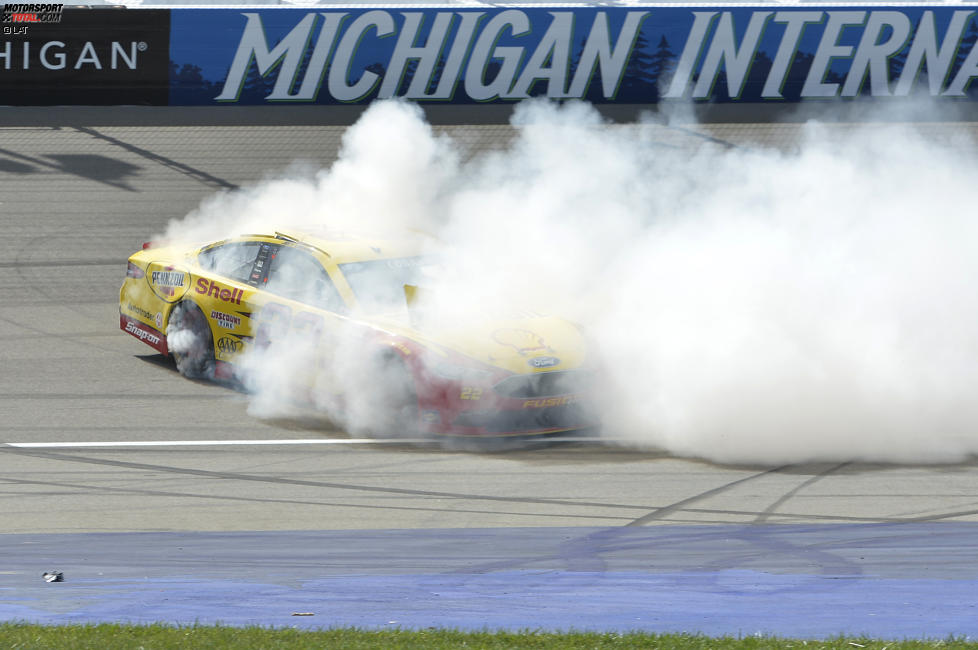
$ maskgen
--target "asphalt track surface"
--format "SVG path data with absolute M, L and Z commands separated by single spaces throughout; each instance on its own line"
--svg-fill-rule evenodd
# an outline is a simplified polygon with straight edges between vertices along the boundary
M 0 620 L 213 622 L 314 627 L 339 625 L 425 627 L 643 630 L 820 637 L 843 633 L 901 637 L 978 636 L 978 463 L 917 467 L 841 463 L 766 467 L 722 466 L 583 440 L 499 453 L 482 453 L 387 441 L 359 441 L 309 421 L 263 421 L 246 414 L 246 396 L 224 387 L 185 380 L 170 363 L 118 329 L 118 294 L 128 254 L 209 195 L 247 185 L 298 160 L 327 165 L 335 158 L 343 128 L 324 126 L 25 126 L 0 128 L 0 487 Z M 792 146 L 798 126 L 731 125 L 662 129 L 659 137 L 667 146 Z M 506 126 L 444 127 L 474 153 L 505 144 L 512 132 Z M 44 570 L 62 570 L 66 582 L 44 583 Z

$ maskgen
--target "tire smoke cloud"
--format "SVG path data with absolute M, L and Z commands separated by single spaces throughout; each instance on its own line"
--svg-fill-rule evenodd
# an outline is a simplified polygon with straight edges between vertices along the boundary
M 295 170 L 246 190 L 215 196 L 186 218 L 171 224 L 164 238 L 202 241 L 244 233 L 288 228 L 366 232 L 393 237 L 419 230 L 442 242 L 451 276 L 426 306 L 450 317 L 527 309 L 566 317 L 585 328 L 609 380 L 604 392 L 604 435 L 616 442 L 721 462 L 770 464 L 814 461 L 953 462 L 978 454 L 978 294 L 972 284 L 978 273 L 978 223 L 969 209 L 978 201 L 978 161 L 963 133 L 938 142 L 923 128 L 898 123 L 828 128 L 812 121 L 792 151 L 727 146 L 660 123 L 610 126 L 586 103 L 524 102 L 514 112 L 515 138 L 505 148 L 468 160 L 453 140 L 436 134 L 413 104 L 376 102 L 346 134 L 338 161 L 326 170 Z

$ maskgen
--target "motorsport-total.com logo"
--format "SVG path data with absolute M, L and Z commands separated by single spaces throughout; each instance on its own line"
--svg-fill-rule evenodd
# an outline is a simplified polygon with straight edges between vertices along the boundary
M 24 4 L 4 3 L 0 20 L 3 24 L 60 23 L 62 18 L 64 4 L 48 4 L 28 3 Z
M 0 23 L 2 23 L 2 34 L 7 35 L 26 35 L 28 25 L 35 24 L 55 24 L 61 22 L 64 4 L 55 4 L 23 3 L 19 4 L 5 3 L 0 14 Z

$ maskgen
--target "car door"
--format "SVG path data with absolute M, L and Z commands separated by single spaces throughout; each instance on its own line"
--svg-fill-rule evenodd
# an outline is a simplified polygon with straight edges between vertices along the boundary
M 215 358 L 220 361 L 231 361 L 242 352 L 254 336 L 253 315 L 264 302 L 260 289 L 267 274 L 265 270 L 274 245 L 260 240 L 245 239 L 218 243 L 203 250 L 198 255 L 197 260 L 201 270 L 193 286 L 194 297 L 211 326 L 215 349 Z
M 316 253 L 298 245 L 284 244 L 274 244 L 268 258 L 265 275 L 261 279 L 262 287 L 266 293 L 266 300 L 259 313 L 255 314 L 256 331 L 255 344 L 264 348 L 273 342 L 288 339 L 299 339 L 307 342 L 318 343 L 330 323 L 335 323 L 337 314 L 345 314 L 347 307 Z

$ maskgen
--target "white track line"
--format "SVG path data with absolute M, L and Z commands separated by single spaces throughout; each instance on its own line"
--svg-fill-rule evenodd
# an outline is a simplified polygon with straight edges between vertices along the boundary
M 281 439 L 259 440 L 172 440 L 150 441 L 90 441 L 68 442 L 16 442 L 0 443 L 1 446 L 20 448 L 113 448 L 136 447 L 185 447 L 208 446 L 247 446 L 270 445 L 394 445 L 448 442 L 466 439 L 446 439 L 428 438 L 392 439 L 350 438 L 352 439 Z M 561 438 L 541 438 L 540 441 L 551 442 L 614 442 L 606 439 L 591 438 L 559 437 Z
M 270 440 L 171 440 L 149 441 L 114 441 L 6 443 L 6 446 L 21 448 L 56 448 L 79 447 L 129 447 L 196 446 L 244 446 L 267 445 L 288 445 L 389 444 L 418 443 L 426 441 L 419 439 L 274 439 Z

